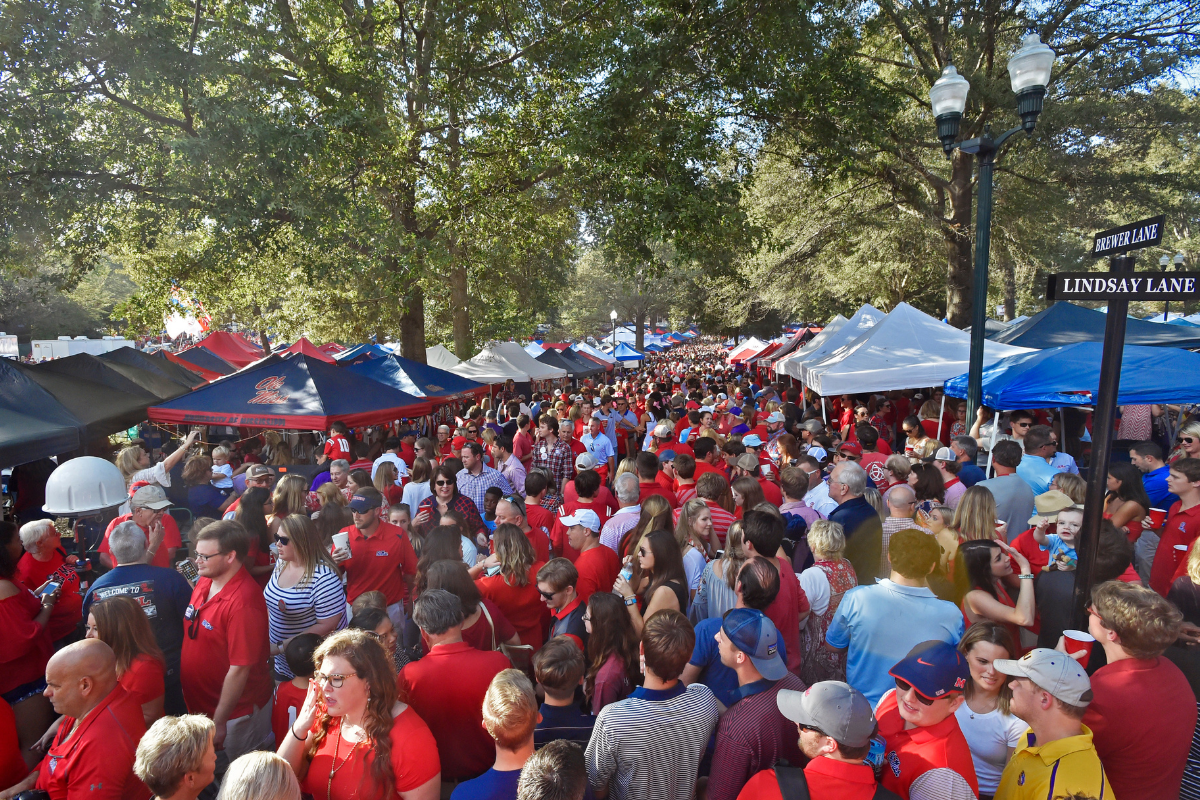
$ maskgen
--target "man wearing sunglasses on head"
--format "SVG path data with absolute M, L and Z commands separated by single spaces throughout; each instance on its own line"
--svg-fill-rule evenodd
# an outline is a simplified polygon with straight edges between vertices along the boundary
M 876 707 L 878 726 L 886 745 L 881 783 L 884 787 L 909 800 L 970 800 L 978 796 L 978 784 L 970 749 L 955 716 L 955 711 L 965 700 L 964 690 L 971 679 L 966 657 L 952 644 L 937 640 L 920 643 L 888 671 L 896 687 L 885 694 Z

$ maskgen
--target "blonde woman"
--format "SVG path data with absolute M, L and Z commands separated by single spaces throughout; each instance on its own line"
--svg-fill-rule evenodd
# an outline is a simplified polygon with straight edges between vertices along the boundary
M 799 575 L 799 581 L 809 599 L 811 612 L 801 629 L 801 643 L 804 655 L 801 676 L 809 685 L 824 680 L 846 680 L 846 653 L 835 653 L 824 646 L 826 632 L 845 593 L 859 584 L 852 565 L 844 556 L 846 546 L 843 525 L 827 520 L 815 520 L 808 529 L 807 540 L 815 560 L 815 564 Z
M 133 771 L 152 792 L 157 800 L 194 800 L 212 781 L 215 774 L 216 754 L 213 742 L 215 724 L 207 717 L 196 713 L 177 717 L 164 717 L 154 722 L 138 742 Z
M 345 496 L 335 483 L 331 482 L 327 482 L 320 486 L 315 493 L 320 507 L 323 508 L 330 504 L 341 507 L 346 507 L 348 502 Z M 321 512 L 319 510 L 313 514 L 314 518 Z
M 533 546 L 520 528 L 511 524 L 499 524 L 493 538 L 494 553 L 481 564 L 485 570 L 499 566 L 499 574 L 479 578 L 475 581 L 482 597 L 495 603 L 517 631 L 523 645 L 531 645 L 536 652 L 543 643 L 548 610 L 537 587 L 537 572 L 545 563 L 537 561 Z
M 928 514 L 929 528 L 937 540 L 942 551 L 940 566 L 944 570 L 953 559 L 957 551 L 959 543 L 958 535 L 952 526 L 955 510 L 943 505 L 937 505 L 932 508 Z
M 636 459 L 627 457 L 620 460 L 614 473 L 614 484 L 616 478 L 623 474 L 629 473 L 637 476 L 636 465 Z
M 972 486 L 962 495 L 955 510 L 951 526 L 955 531 L 960 541 L 967 541 L 989 539 L 999 539 L 1007 541 L 1007 527 L 1005 523 L 997 523 L 997 511 L 994 496 L 986 487 Z
M 703 499 L 695 498 L 681 506 L 678 522 L 675 527 L 675 537 L 681 551 L 689 589 L 689 598 L 693 599 L 700 585 L 702 576 L 707 564 L 706 553 L 716 554 L 719 544 L 713 524 L 711 511 Z
M 136 482 L 144 481 L 164 487 L 171 487 L 170 472 L 183 460 L 192 446 L 200 437 L 199 430 L 193 430 L 184 441 L 182 445 L 162 461 L 152 465 L 149 454 L 139 445 L 131 445 L 124 448 L 118 453 L 114 461 L 125 480 L 126 488 Z M 129 509 L 127 501 L 121 508 L 121 513 L 128 513 Z
M 722 618 L 725 612 L 735 607 L 737 602 L 736 587 L 738 574 L 748 558 L 743 543 L 742 521 L 738 520 L 731 524 L 727 533 L 724 551 L 716 550 L 721 556 L 706 565 L 700 581 L 700 585 L 694 596 L 689 616 L 694 623 L 711 618 Z
M 300 800 L 301 795 L 299 783 L 291 765 L 277 754 L 263 751 L 255 751 L 239 757 L 230 766 L 223 778 L 217 800 Z
M 312 520 L 302 514 L 293 514 L 283 519 L 274 537 L 278 552 L 278 561 L 264 591 L 269 617 L 270 652 L 276 676 L 282 680 L 290 680 L 293 676 L 284 654 L 287 645 L 294 637 L 303 633 L 313 633 L 323 636 L 346 625 L 345 611 L 346 597 L 340 574 Z
M 1183 458 L 1200 458 L 1200 419 L 1192 418 L 1182 425 L 1176 437 L 1177 444 L 1167 459 L 1171 462 Z
M 1049 489 L 1064 492 L 1076 505 L 1083 505 L 1085 501 L 1086 487 L 1086 481 L 1079 475 L 1067 472 L 1059 472 L 1050 482 Z
M 641 506 L 638 522 L 623 535 L 617 550 L 619 556 L 623 559 L 631 558 L 636 551 L 638 543 L 653 530 L 670 530 L 672 526 L 672 510 L 669 502 L 665 497 L 656 494 L 646 496 Z
M 273 510 L 267 525 L 271 534 L 276 533 L 282 520 L 292 514 L 301 514 L 307 516 L 308 485 L 305 479 L 295 473 L 282 476 L 274 488 L 272 496 Z

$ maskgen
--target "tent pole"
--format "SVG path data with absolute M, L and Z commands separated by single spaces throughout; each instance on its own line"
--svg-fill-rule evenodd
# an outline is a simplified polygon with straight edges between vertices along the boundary
M 1059 445 L 1057 449 L 1058 452 L 1065 452 L 1066 443 L 1065 428 L 1065 421 L 1064 408 L 1061 406 L 1058 407 L 1059 427 Z
M 943 426 L 945 405 L 945 393 L 943 390 L 943 393 L 939 415 L 936 439 L 940 442 L 940 438 Z
M 987 463 L 985 471 L 985 478 L 990 477 L 992 468 L 992 461 L 999 423 L 1000 413 L 998 409 L 993 412 L 993 421 L 992 432 L 990 440 Z
M 822 414 L 823 422 L 826 428 L 828 428 L 828 417 L 826 400 L 822 395 L 821 400 Z

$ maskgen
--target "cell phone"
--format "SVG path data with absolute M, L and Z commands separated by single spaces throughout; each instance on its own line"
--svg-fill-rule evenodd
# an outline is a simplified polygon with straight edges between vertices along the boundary
M 176 563 L 176 569 L 191 583 L 195 583 L 199 577 L 197 569 L 194 563 L 189 559 L 185 559 Z
M 484 571 L 487 576 L 493 576 L 499 574 L 501 570 L 501 565 L 496 565 L 488 568 Z
M 51 581 L 44 586 L 38 596 L 45 596 L 53 593 L 58 590 L 61 584 L 58 582 Z

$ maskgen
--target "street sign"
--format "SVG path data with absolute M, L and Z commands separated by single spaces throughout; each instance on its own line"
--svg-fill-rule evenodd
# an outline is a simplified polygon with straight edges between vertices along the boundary
M 1053 301 L 1090 300 L 1110 301 L 1118 297 L 1130 301 L 1184 301 L 1200 299 L 1200 272 L 1144 273 L 1119 273 L 1073 272 L 1050 275 L 1047 287 L 1047 299 Z
M 1129 224 L 1095 234 L 1091 257 L 1096 258 L 1114 255 L 1159 244 L 1162 238 L 1163 229 L 1165 225 L 1165 216 L 1161 215 L 1156 217 Z

